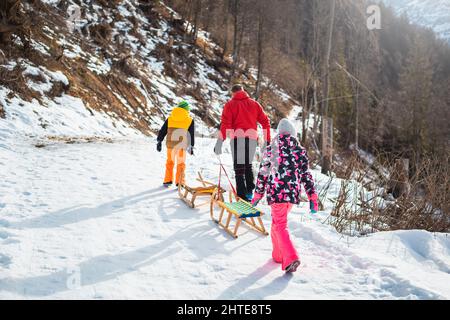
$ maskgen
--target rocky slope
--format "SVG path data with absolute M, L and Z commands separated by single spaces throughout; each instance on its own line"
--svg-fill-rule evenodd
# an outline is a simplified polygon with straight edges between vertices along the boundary
M 12 29 L 0 28 L 0 116 L 7 120 L 0 120 L 0 132 L 13 134 L 19 132 L 31 136 L 73 136 L 154 133 L 160 126 L 170 110 L 179 100 L 186 99 L 192 103 L 195 116 L 203 126 L 199 126 L 200 133 L 211 134 L 219 121 L 222 107 L 228 97 L 230 61 L 222 58 L 222 50 L 203 31 L 195 42 L 189 35 L 189 24 L 162 3 L 135 0 L 93 1 L 61 0 L 20 1 L 8 0 L 3 6 L 16 5 L 10 8 L 0 8 L 7 12 L 7 23 Z M 262 100 L 267 112 L 274 118 L 287 114 L 296 103 L 281 90 L 272 86 L 263 93 Z M 254 82 L 254 72 L 239 69 L 240 79 L 251 87 Z

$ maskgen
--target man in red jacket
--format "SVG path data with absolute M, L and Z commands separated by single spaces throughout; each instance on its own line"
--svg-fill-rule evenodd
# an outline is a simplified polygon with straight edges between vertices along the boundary
M 222 152 L 222 145 L 228 136 L 231 141 L 231 147 L 234 164 L 234 168 L 236 179 L 237 193 L 240 198 L 250 201 L 255 188 L 255 184 L 252 164 L 256 151 L 258 136 L 257 127 L 258 123 L 263 127 L 265 144 L 270 143 L 270 122 L 261 105 L 250 97 L 240 84 L 232 87 L 233 98 L 225 106 L 223 111 L 220 132 L 214 151 L 219 156 Z

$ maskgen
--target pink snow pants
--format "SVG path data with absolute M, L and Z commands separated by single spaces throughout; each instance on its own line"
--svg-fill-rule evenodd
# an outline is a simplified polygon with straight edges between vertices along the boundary
M 282 264 L 282 269 L 283 271 L 294 261 L 299 259 L 296 249 L 295 249 L 291 240 L 289 234 L 287 227 L 287 215 L 291 210 L 294 204 L 286 203 L 279 203 L 271 205 L 272 225 L 271 232 L 271 236 L 273 248 L 272 256 L 275 262 Z

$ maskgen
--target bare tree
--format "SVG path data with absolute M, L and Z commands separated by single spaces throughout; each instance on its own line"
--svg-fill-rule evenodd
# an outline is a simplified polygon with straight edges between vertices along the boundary
M 325 98 L 322 107 L 322 139 L 327 139 L 327 134 L 324 130 L 323 120 L 327 121 L 328 113 L 329 101 L 330 79 L 330 63 L 333 35 L 335 15 L 336 5 L 336 0 L 331 0 L 330 5 L 330 13 L 329 30 L 327 44 L 327 51 L 325 60 L 324 73 L 324 92 Z M 332 160 L 326 150 L 322 150 L 323 155 L 322 168 L 322 173 L 325 174 L 329 173 L 331 169 L 331 162 Z
M 258 69 L 257 77 L 256 86 L 254 95 L 255 99 L 259 99 L 261 91 L 261 86 L 263 77 L 264 57 L 264 52 L 265 30 L 265 22 L 264 11 L 261 3 L 258 7 L 258 22 L 257 45 L 257 71 Z

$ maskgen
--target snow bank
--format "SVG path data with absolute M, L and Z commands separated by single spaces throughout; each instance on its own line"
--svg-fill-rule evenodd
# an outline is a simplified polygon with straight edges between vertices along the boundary
M 289 218 L 289 230 L 303 262 L 296 275 L 287 276 L 271 258 L 271 237 L 263 237 L 242 226 L 239 239 L 233 240 L 210 220 L 208 207 L 191 210 L 178 198 L 176 190 L 161 188 L 165 155 L 155 151 L 155 141 L 148 139 L 109 144 L 98 143 L 90 144 L 54 145 L 39 149 L 26 144 L 16 144 L 10 153 L 0 152 L 1 179 L 0 184 L 0 299 L 276 299 L 450 299 L 450 239 L 448 234 L 434 234 L 423 231 L 403 231 L 378 233 L 365 237 L 346 237 L 338 233 L 326 223 L 330 210 L 311 216 L 306 202 L 295 208 Z M 187 180 L 194 185 L 197 171 L 201 171 L 207 180 L 218 181 L 218 159 L 212 155 L 214 139 L 199 139 L 196 158 L 188 157 Z M 270 230 L 270 210 L 264 202 L 259 206 L 267 213 L 262 220 Z M 232 169 L 231 155 L 226 152 L 221 158 L 230 173 Z
M 28 102 L 23 100 L 15 96 L 8 98 L 9 90 L 0 86 L 0 104 L 9 106 L 6 110 L 6 120 L 0 118 L 0 133 L 3 133 L 3 139 L 6 134 L 11 137 L 18 136 L 43 137 L 46 136 L 68 136 L 75 137 L 98 136 L 134 136 L 139 135 L 137 131 L 132 129 L 122 120 L 116 120 L 103 113 L 88 109 L 81 99 L 73 97 L 69 95 L 64 95 L 53 100 L 44 99 L 44 105 L 35 100 Z M 63 81 L 62 75 L 55 73 L 54 75 L 58 77 Z

